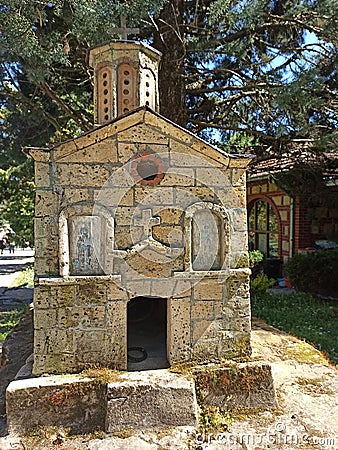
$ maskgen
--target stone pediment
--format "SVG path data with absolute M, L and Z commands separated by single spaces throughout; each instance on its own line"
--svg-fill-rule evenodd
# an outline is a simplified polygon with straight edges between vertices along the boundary
M 100 126 L 75 138 L 53 146 L 49 149 L 31 148 L 24 149 L 36 161 L 48 162 L 50 151 L 54 154 L 53 161 L 61 163 L 125 163 L 135 154 L 134 143 L 158 146 L 156 150 L 166 152 L 169 148 L 174 152 L 183 153 L 198 157 L 202 157 L 212 164 L 217 167 L 231 167 L 246 168 L 251 160 L 251 156 L 229 154 L 206 142 L 187 130 L 173 123 L 145 106 L 137 109 L 106 124 Z

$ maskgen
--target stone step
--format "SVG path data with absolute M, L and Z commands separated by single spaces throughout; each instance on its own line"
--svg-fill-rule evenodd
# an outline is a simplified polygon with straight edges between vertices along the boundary
M 164 369 L 139 372 L 133 372 L 117 374 L 117 381 L 107 384 L 98 383 L 95 379 L 84 378 L 79 375 L 58 375 L 16 380 L 11 382 L 7 389 L 6 395 L 8 432 L 21 435 L 40 426 L 53 426 L 70 427 L 73 433 L 90 433 L 100 429 L 109 433 L 115 431 L 127 429 L 148 429 L 161 427 L 182 426 L 197 426 L 198 417 L 194 383 L 192 379 L 182 375 L 174 374 Z

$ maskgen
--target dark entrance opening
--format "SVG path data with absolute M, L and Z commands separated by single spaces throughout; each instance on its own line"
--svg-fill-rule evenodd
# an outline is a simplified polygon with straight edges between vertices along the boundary
M 136 297 L 128 302 L 127 309 L 127 339 L 128 371 L 134 371 L 166 368 L 170 366 L 167 359 L 166 337 L 167 331 L 167 303 L 166 299 L 156 297 Z

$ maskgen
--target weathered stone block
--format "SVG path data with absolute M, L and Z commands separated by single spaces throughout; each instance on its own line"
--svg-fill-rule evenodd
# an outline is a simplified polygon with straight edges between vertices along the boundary
M 115 244 L 116 248 L 122 250 L 126 250 L 130 248 L 141 241 L 145 238 L 144 227 L 127 226 L 125 227 L 120 227 L 115 233 L 114 240 L 115 238 Z
M 105 303 L 107 299 L 107 288 L 105 284 L 84 284 L 75 286 L 75 302 L 77 306 L 86 306 L 96 304 Z
M 138 253 L 126 259 L 126 261 L 130 268 L 132 268 L 140 277 L 151 278 L 166 278 L 170 276 L 172 268 L 171 261 L 170 259 L 163 256 L 150 249 L 145 249 L 142 253 Z
M 169 246 L 171 245 L 175 247 L 183 247 L 183 230 L 181 226 L 172 226 L 160 225 L 153 227 L 153 236 L 155 240 L 157 240 L 165 245 Z
M 35 165 L 35 176 L 34 180 L 36 187 L 50 187 L 50 167 L 49 163 L 40 162 L 36 162 Z
M 109 172 L 107 168 L 102 164 L 96 164 L 92 165 L 80 163 L 76 164 L 76 163 L 58 164 L 55 175 L 55 181 L 58 185 L 65 186 L 75 186 L 82 187 L 90 186 L 88 187 L 102 186 L 103 183 L 108 180 L 109 176 Z M 76 174 L 76 180 L 74 180 L 74 174 Z
M 77 327 L 81 329 L 96 328 L 103 328 L 105 325 L 105 306 L 101 305 L 94 306 L 87 306 L 84 308 L 80 307 L 70 308 L 58 308 L 57 313 L 58 320 L 57 321 L 59 328 L 72 328 Z
M 59 268 L 59 259 L 57 258 L 49 258 L 36 256 L 34 259 L 34 272 L 36 276 L 49 276 L 53 275 L 54 276 L 58 274 Z
M 183 217 L 183 210 L 180 208 L 160 208 L 159 210 L 154 211 L 154 215 L 159 216 L 160 218 L 160 223 L 163 224 L 167 224 L 176 225 L 180 224 L 181 221 Z
M 76 356 L 72 353 L 66 352 L 65 353 L 59 352 L 61 353 L 44 354 L 34 353 L 34 360 L 32 373 L 35 375 L 47 374 L 51 374 L 74 373 L 78 372 L 83 368 L 79 368 Z
M 178 299 L 182 298 L 183 299 L 190 297 L 192 293 L 191 280 L 179 279 L 174 280 L 175 281 L 175 285 L 174 290 L 172 297 L 174 299 Z
M 115 139 L 106 139 L 101 142 L 96 142 L 95 145 L 90 145 L 77 151 L 64 156 L 59 162 L 66 163 L 64 162 L 70 163 L 74 162 L 76 163 L 80 161 L 90 163 L 106 163 L 108 162 L 113 163 L 117 162 L 117 145 Z
M 37 334 L 37 328 L 35 331 L 35 339 L 39 339 L 42 344 L 42 348 L 47 354 L 72 353 L 73 351 L 73 334 L 72 330 L 66 329 L 59 329 L 53 328 L 51 329 L 44 329 L 44 337 L 42 334 L 40 335 Z
M 203 185 L 210 186 L 222 186 L 220 187 L 230 186 L 230 173 L 223 173 L 223 171 L 217 168 L 208 167 L 206 168 L 196 168 L 196 181 L 199 186 Z
M 34 315 L 35 329 L 43 329 L 47 328 L 47 329 L 56 327 L 58 325 L 57 320 L 57 315 L 56 310 L 52 309 L 34 309 Z
M 175 289 L 175 282 L 171 278 L 167 279 L 159 278 L 161 279 L 153 279 L 152 282 L 151 291 L 151 295 L 155 297 L 164 297 L 162 296 L 168 297 L 172 296 Z
M 226 286 L 226 298 L 229 299 L 236 296 L 240 296 L 240 293 L 244 290 L 248 295 L 249 283 L 249 270 L 245 271 L 245 270 L 241 271 L 240 269 L 237 271 L 233 271 L 232 275 L 230 275 L 226 281 L 225 288 Z
M 223 167 L 228 167 L 229 164 L 231 160 L 227 154 L 223 154 L 217 150 L 217 149 L 210 146 L 206 143 L 196 138 L 195 137 L 192 145 L 192 149 L 195 149 L 199 151 L 203 158 L 203 160 L 205 156 L 210 158 L 213 161 L 217 162 L 221 162 Z
M 102 330 L 89 330 L 86 331 L 75 330 L 73 334 L 74 338 L 74 349 L 75 353 L 80 355 L 87 352 L 96 352 L 104 354 L 102 350 L 105 348 L 105 332 Z M 97 363 L 100 361 L 94 361 Z
M 79 202 L 84 201 L 88 201 L 90 198 L 90 194 L 91 196 L 90 190 L 85 188 L 80 189 L 74 188 L 65 188 L 63 192 L 62 203 L 62 205 L 67 206 L 70 204 Z
M 175 188 L 175 203 L 176 207 L 186 208 L 188 206 L 201 201 L 214 201 L 215 197 L 215 191 L 208 187 L 204 187 L 196 186 L 197 187 L 179 188 L 180 187 Z
M 191 166 L 201 167 L 205 166 L 205 162 L 214 167 L 222 167 L 222 163 L 206 155 L 205 153 L 201 154 L 197 148 L 193 148 L 189 145 L 189 141 L 187 141 L 187 145 L 174 139 L 170 139 L 170 162 L 172 166 Z
M 219 283 L 217 279 L 203 279 L 194 286 L 194 300 L 221 300 L 223 291 L 223 283 Z
M 220 357 L 220 346 L 218 337 L 213 339 L 209 339 L 206 341 L 199 341 L 193 345 L 191 359 L 195 362 L 203 364 L 207 362 L 219 362 L 221 358 Z
M 35 199 L 35 217 L 58 216 L 59 208 L 59 196 L 56 192 L 49 190 L 45 190 L 37 189 Z
M 58 217 L 52 216 L 53 217 L 47 216 L 46 217 L 40 218 L 35 218 L 34 221 L 34 235 L 36 240 L 40 239 L 41 237 L 52 236 L 58 236 Z
M 192 140 L 193 136 L 171 123 L 157 117 L 146 111 L 145 116 L 146 121 L 161 132 L 169 136 L 175 136 L 175 140 L 176 139 L 183 142 L 190 143 Z
M 245 208 L 246 206 L 246 188 L 244 187 L 236 187 L 232 190 L 234 190 L 234 196 L 237 200 L 236 204 L 235 202 L 230 206 L 236 207 L 240 207 Z
M 75 285 L 67 285 L 65 286 L 50 286 L 50 296 L 49 303 L 51 308 L 66 307 L 72 307 L 75 303 Z
M 141 429 L 176 426 L 197 426 L 197 406 L 193 381 L 184 377 L 162 370 L 154 371 L 140 372 L 121 376 L 121 381 L 109 383 L 107 393 L 108 401 L 106 421 L 106 432 L 112 432 L 125 429 Z
M 184 168 L 178 167 L 176 168 L 171 168 L 167 171 L 163 180 L 161 183 L 161 186 L 195 186 L 195 176 L 193 168 Z
M 34 290 L 34 300 L 33 298 L 34 305 L 34 309 L 36 310 L 40 308 L 48 308 L 49 306 L 49 288 L 47 287 L 36 286 Z
M 249 363 L 251 364 L 232 364 L 228 367 L 208 368 L 195 372 L 196 383 L 203 405 L 208 406 L 215 406 L 223 408 L 231 407 L 242 408 L 273 407 L 278 407 L 270 366 L 265 364 Z
M 114 218 L 116 223 L 116 227 L 132 226 L 133 222 L 133 216 L 135 212 L 136 208 L 132 207 L 127 207 L 123 208 L 119 207 L 115 212 Z
M 41 258 L 50 258 L 57 259 L 58 257 L 58 246 L 57 244 L 58 240 L 57 236 L 54 236 L 49 234 L 45 237 L 42 237 L 38 239 L 36 239 L 35 244 L 35 251 L 39 254 Z
M 214 314 L 214 302 L 210 301 L 211 302 L 202 301 L 198 301 L 193 303 L 192 308 L 192 319 L 212 318 Z
M 6 406 L 8 429 L 10 433 L 22 435 L 39 427 L 48 426 L 55 426 L 70 427 L 73 433 L 90 433 L 104 428 L 105 410 L 105 386 L 97 383 L 90 379 L 75 375 L 73 376 L 59 376 L 25 379 L 11 382 L 6 391 Z
M 119 142 L 134 142 L 143 143 L 168 145 L 169 141 L 168 137 L 157 130 L 147 125 L 142 124 L 132 128 L 122 131 L 118 133 L 117 138 Z
M 174 188 L 170 187 L 166 187 L 159 189 L 154 190 L 150 188 L 143 188 L 135 187 L 135 202 L 150 207 L 158 205 L 167 205 L 172 206 L 174 203 Z
M 193 325 L 193 334 L 192 338 L 194 343 L 198 342 L 200 340 L 218 339 L 222 330 L 222 322 L 219 320 L 212 320 L 212 318 L 209 319 L 206 315 L 205 318 L 200 320 L 193 320 L 192 327 Z
M 246 184 L 246 171 L 243 169 L 232 168 L 230 172 L 231 172 L 231 182 L 233 186 L 245 186 Z
M 242 201 L 243 203 L 243 192 L 240 190 L 238 193 L 237 190 L 241 188 L 226 187 L 224 190 L 222 187 L 215 187 L 215 189 L 216 197 L 221 204 L 225 207 L 230 210 L 233 208 L 242 208 L 243 206 Z
M 98 201 L 106 206 L 114 208 L 124 206 L 134 206 L 134 193 L 133 189 L 126 187 L 125 188 L 121 187 L 111 186 L 107 185 L 100 189 L 94 190 L 93 197 L 93 202 Z
M 188 298 L 172 299 L 168 299 L 168 327 L 170 331 L 168 338 L 168 359 L 171 365 L 173 364 L 191 360 L 190 359 L 191 353 L 191 336 L 190 305 L 191 301 L 189 296 Z
M 129 300 L 129 295 L 127 290 L 123 289 L 121 285 L 113 282 L 108 285 L 107 296 L 108 300 Z
M 129 292 L 130 297 L 135 296 L 149 296 L 151 295 L 152 285 L 152 281 L 151 279 L 147 279 L 141 274 L 142 275 L 134 274 L 140 279 L 128 279 L 124 280 L 123 285 L 125 289 Z
M 124 164 L 132 158 L 133 158 L 138 149 L 137 148 L 135 144 L 131 143 L 118 143 L 118 158 L 120 163 Z

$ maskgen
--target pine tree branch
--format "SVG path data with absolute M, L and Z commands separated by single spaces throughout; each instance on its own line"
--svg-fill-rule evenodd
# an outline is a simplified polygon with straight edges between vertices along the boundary
M 78 114 L 64 102 L 53 90 L 48 84 L 47 82 L 43 82 L 38 85 L 41 91 L 57 103 L 62 110 L 79 125 L 81 129 L 85 131 L 89 130 L 93 127 L 86 118 L 82 116 L 82 117 Z

